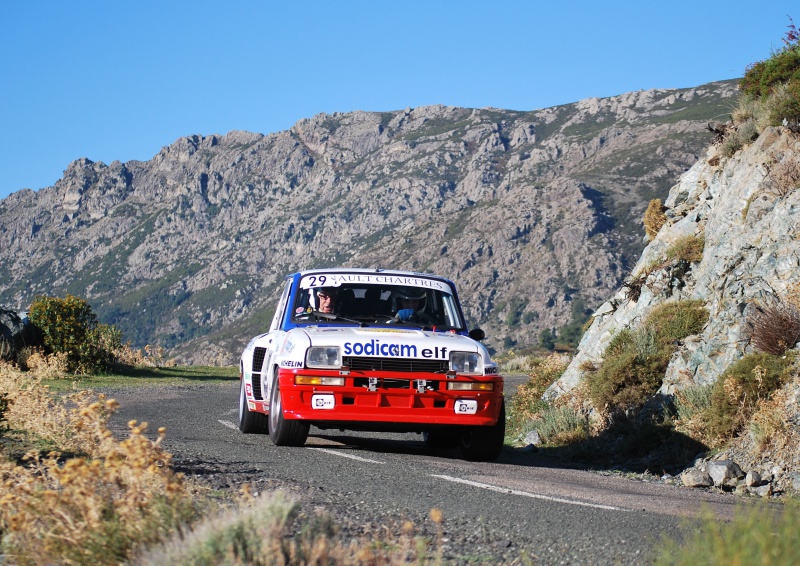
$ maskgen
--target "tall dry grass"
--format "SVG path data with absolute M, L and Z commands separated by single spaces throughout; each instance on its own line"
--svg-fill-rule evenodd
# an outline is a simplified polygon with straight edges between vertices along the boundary
M 0 528 L 5 559 L 14 564 L 117 564 L 129 560 L 139 547 L 159 541 L 197 515 L 197 508 L 181 476 L 174 473 L 170 465 L 171 456 L 160 447 L 165 433 L 162 428 L 154 441 L 145 436 L 146 424 L 130 423 L 128 437 L 118 441 L 108 427 L 108 420 L 117 407 L 117 402 L 84 391 L 60 397 L 52 396 L 40 380 L 5 363 L 0 368 L 0 394 L 9 401 L 5 414 L 10 434 L 26 436 L 31 446 L 41 439 L 57 449 L 45 454 L 33 449 L 19 459 L 0 452 Z

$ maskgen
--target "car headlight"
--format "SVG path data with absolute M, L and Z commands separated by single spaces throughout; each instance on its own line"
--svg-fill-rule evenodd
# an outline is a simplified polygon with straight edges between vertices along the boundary
M 328 368 L 336 369 L 341 368 L 342 362 L 341 351 L 339 347 L 331 346 L 320 346 L 318 347 L 311 347 L 307 350 L 306 357 L 306 366 L 310 368 Z
M 450 370 L 463 375 L 483 375 L 483 369 L 482 358 L 479 353 L 469 352 L 457 352 L 450 352 Z

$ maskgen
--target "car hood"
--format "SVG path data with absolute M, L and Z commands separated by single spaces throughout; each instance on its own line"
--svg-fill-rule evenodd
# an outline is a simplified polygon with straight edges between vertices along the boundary
M 340 346 L 344 356 L 396 356 L 441 359 L 447 359 L 450 351 L 458 351 L 479 352 L 482 348 L 477 342 L 465 336 L 450 332 L 436 332 L 405 328 L 379 328 L 369 327 L 365 328 L 349 327 L 306 327 L 301 329 L 307 336 L 312 345 L 321 345 Z

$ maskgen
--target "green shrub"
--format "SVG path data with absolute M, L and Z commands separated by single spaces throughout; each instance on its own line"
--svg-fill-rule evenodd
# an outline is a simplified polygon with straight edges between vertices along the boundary
M 796 503 L 790 502 L 780 510 L 764 506 L 744 506 L 738 509 L 733 521 L 721 521 L 710 509 L 706 512 L 699 528 L 695 521 L 684 524 L 684 535 L 680 541 L 665 539 L 658 546 L 656 565 L 665 566 L 692 566 L 696 564 L 764 564 L 787 565 L 800 563 L 800 541 L 798 535 L 800 527 L 800 509 Z
M 553 354 L 545 358 L 528 358 L 529 365 L 524 368 L 529 377 L 527 382 L 519 386 L 509 402 L 506 426 L 506 434 L 509 438 L 514 439 L 527 433 L 531 428 L 532 421 L 542 412 L 548 409 L 549 404 L 541 399 L 545 391 L 549 386 L 560 378 L 569 363 L 569 357 L 557 354 Z
M 790 24 L 788 30 L 783 39 L 784 47 L 774 52 L 768 59 L 754 63 L 748 66 L 743 77 L 739 83 L 740 91 L 747 96 L 754 98 L 763 98 L 771 94 L 776 86 L 793 81 L 800 81 L 800 34 L 790 17 Z
M 67 357 L 68 371 L 82 373 L 96 373 L 107 368 L 113 360 L 113 350 L 120 345 L 121 335 L 111 326 L 99 324 L 96 315 L 85 300 L 68 294 L 65 298 L 37 296 L 30 307 L 29 316 L 30 322 L 42 333 L 45 346 L 49 353 L 64 353 Z
M 748 66 L 739 84 L 743 102 L 760 101 L 767 110 L 769 119 L 766 125 L 777 126 L 786 121 L 793 126 L 797 126 L 800 121 L 800 45 L 798 41 L 798 32 L 792 22 L 784 39 L 784 47 L 776 51 L 767 59 Z
M 674 400 L 676 415 L 679 420 L 683 422 L 689 422 L 693 420 L 695 416 L 705 413 L 711 407 L 711 398 L 714 387 L 714 384 L 689 387 L 677 392 Z
M 682 301 L 662 304 L 652 309 L 638 330 L 624 329 L 614 336 L 606 350 L 602 364 L 594 371 L 587 372 L 586 379 L 590 399 L 597 409 L 630 409 L 640 406 L 656 392 L 662 383 L 665 371 L 679 341 L 686 337 L 700 332 L 708 319 L 708 312 L 702 305 L 702 301 Z
M 644 322 L 644 326 L 654 328 L 659 344 L 666 345 L 701 332 L 709 318 L 709 313 L 705 308 L 702 300 L 689 300 L 664 303 L 652 309 Z
M 569 406 L 549 407 L 540 413 L 540 420 L 536 422 L 535 428 L 539 433 L 543 442 L 550 444 L 570 443 L 588 438 L 589 432 L 589 425 L 587 417 Z
M 731 438 L 745 426 L 754 412 L 759 401 L 769 399 L 774 391 L 783 385 L 791 375 L 794 355 L 780 357 L 766 353 L 755 353 L 746 356 L 730 366 L 718 379 L 711 394 L 711 404 L 705 414 L 704 421 L 710 437 L 718 442 Z

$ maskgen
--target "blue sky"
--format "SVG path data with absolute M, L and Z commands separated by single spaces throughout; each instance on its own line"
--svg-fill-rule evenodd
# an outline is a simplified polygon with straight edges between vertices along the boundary
M 236 129 L 267 133 L 285 130 L 300 119 L 323 112 L 386 111 L 433 104 L 530 110 L 644 89 L 693 87 L 712 81 L 740 77 L 748 64 L 765 58 L 781 45 L 791 15 L 800 26 L 800 9 L 789 1 L 559 1 L 303 1 L 74 1 L 0 0 L 0 140 L 0 199 L 25 187 L 36 189 L 55 184 L 71 161 L 82 157 L 101 162 L 147 160 L 181 136 L 223 134 Z

